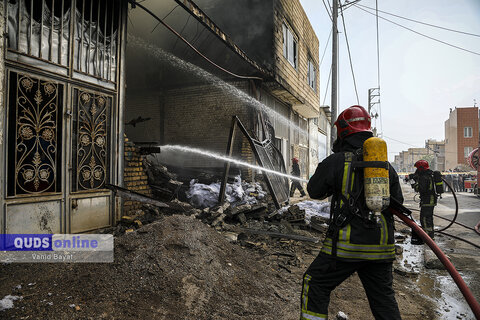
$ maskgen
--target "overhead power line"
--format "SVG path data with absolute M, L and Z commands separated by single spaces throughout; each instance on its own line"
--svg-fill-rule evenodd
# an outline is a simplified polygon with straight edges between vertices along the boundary
M 449 43 L 432 37 L 419 32 L 407 27 L 381 16 L 379 16 L 379 18 L 389 22 L 407 30 L 432 40 L 446 45 L 454 48 L 474 54 L 480 56 L 480 53 L 469 50 Z M 362 8 L 361 8 L 357 5 L 352 5 L 354 6 L 358 9 L 363 11 L 374 16 L 375 16 L 375 14 L 368 11 Z
M 173 11 L 176 11 L 174 10 L 180 6 L 178 5 L 176 5 L 172 10 L 161 19 L 162 21 L 166 19 L 169 15 L 173 13 Z M 151 33 L 153 33 L 153 32 L 160 24 L 160 22 L 158 22 L 152 30 Z M 142 0 L 141 2 L 143 2 Z
M 385 11 L 379 10 L 377 11 L 391 16 L 393 16 L 402 19 L 425 25 L 432 27 L 437 28 L 448 31 L 472 36 L 476 37 L 480 37 L 480 34 L 476 34 L 448 28 L 432 24 L 427 23 L 409 18 L 391 13 Z M 376 9 L 363 5 L 359 4 L 355 4 L 361 7 L 369 9 L 373 11 L 377 10 Z
M 322 0 L 323 3 L 328 15 L 329 15 L 331 21 L 333 21 L 333 20 L 330 9 L 331 9 L 329 5 L 328 7 L 327 4 L 326 5 L 325 0 Z
M 345 37 L 347 48 L 349 59 L 352 76 L 354 84 L 355 94 L 356 94 L 357 104 L 360 104 L 359 99 L 356 82 L 353 66 L 350 49 L 348 40 L 345 22 L 343 13 L 343 9 L 340 10 L 341 14 L 343 27 L 345 35 Z
M 322 57 L 320 61 L 319 66 L 320 67 L 322 63 L 325 56 L 326 51 L 328 47 L 329 42 L 333 31 L 333 29 L 330 33 L 325 46 Z
M 424 148 L 429 150 L 433 152 L 437 152 L 436 151 L 428 147 L 421 147 L 413 145 L 409 143 L 404 142 L 399 140 L 397 140 L 393 138 L 383 135 L 382 137 L 396 142 L 410 146 L 416 148 Z M 445 151 L 445 153 L 448 153 L 457 154 L 457 152 L 449 152 Z
M 329 75 L 327 80 L 327 84 L 325 93 L 322 105 L 325 105 L 325 103 L 327 96 L 329 86 L 330 82 L 330 80 L 332 73 L 332 67 L 330 67 L 330 70 Z

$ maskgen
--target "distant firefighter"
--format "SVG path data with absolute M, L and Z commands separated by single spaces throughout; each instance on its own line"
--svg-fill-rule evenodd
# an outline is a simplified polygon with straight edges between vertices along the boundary
M 300 181 L 292 179 L 292 182 L 290 190 L 290 197 L 293 197 L 296 190 L 297 189 L 300 191 L 301 197 L 304 197 L 306 194 L 300 182 Z M 298 158 L 293 157 L 295 158 L 292 158 L 292 169 L 291 174 L 296 177 L 300 177 L 300 171 L 299 162 Z
M 436 205 L 439 194 L 443 192 L 443 185 L 440 172 L 430 170 L 429 163 L 425 160 L 420 160 L 415 163 L 416 170 L 413 176 L 414 183 L 412 186 L 420 195 L 420 205 L 421 209 L 420 214 L 421 225 L 425 232 L 433 239 L 434 237 L 434 229 L 433 216 L 434 208 Z

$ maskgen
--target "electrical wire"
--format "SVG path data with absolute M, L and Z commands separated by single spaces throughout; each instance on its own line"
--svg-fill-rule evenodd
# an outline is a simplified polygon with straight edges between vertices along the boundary
M 403 144 L 416 148 L 425 148 L 423 147 L 421 147 L 408 143 L 398 140 L 395 139 L 384 135 L 381 136 L 384 138 L 386 138 L 390 140 L 395 141 L 399 143 Z M 457 154 L 457 152 L 449 152 L 445 151 L 445 153 L 448 153 Z M 428 148 L 430 147 L 425 147 L 427 149 L 432 150 L 430 151 L 435 152 L 435 150 Z
M 382 13 L 402 19 L 425 25 L 432 27 L 437 28 L 444 30 L 458 33 L 472 36 L 476 37 L 480 37 L 480 35 L 478 34 L 471 33 L 452 29 L 436 25 L 427 23 L 409 18 L 391 13 L 377 9 L 377 11 Z M 358 6 L 369 9 L 375 11 L 376 9 L 363 5 L 359 4 L 357 4 Z
M 471 53 L 475 55 L 479 55 L 480 57 L 480 53 L 469 50 L 449 43 L 427 35 L 419 32 L 407 27 L 388 19 L 379 15 L 379 18 L 389 22 L 414 33 L 427 38 L 429 39 L 443 44 L 466 52 Z M 375 14 L 368 11 L 356 5 L 353 5 L 354 7 L 367 13 L 375 16 Z
M 162 21 L 166 19 L 171 13 L 173 13 L 174 10 L 179 7 L 178 3 L 171 11 L 162 18 Z M 158 22 L 152 30 L 151 33 L 153 33 L 153 32 L 158 26 L 159 25 L 160 25 L 160 21 L 159 23 Z
M 319 64 L 319 68 L 320 67 L 322 63 L 326 53 L 326 51 L 328 47 L 329 42 L 332 35 L 333 31 L 331 31 L 327 40 L 323 53 L 321 60 Z
M 359 99 L 356 82 L 353 66 L 350 49 L 345 22 L 343 13 L 343 9 L 340 10 L 341 13 L 343 29 L 344 29 L 345 37 L 347 48 L 349 59 L 352 76 L 354 84 L 355 94 L 356 94 L 357 104 L 360 104 Z
M 327 85 L 325 93 L 324 98 L 322 105 L 325 105 L 326 97 L 327 99 L 328 90 L 330 82 L 330 80 L 332 73 L 332 67 L 330 67 L 330 70 L 327 82 Z
M 327 4 L 326 6 L 325 0 L 322 0 L 323 3 L 328 15 L 329 15 L 330 20 L 333 22 L 333 20 L 331 12 L 329 9 L 329 5 L 327 8 Z
M 175 30 L 173 28 L 163 21 L 160 18 L 147 8 L 134 0 L 130 0 L 130 3 L 135 6 L 137 6 L 141 8 L 162 24 L 179 38 L 191 48 L 199 55 L 213 66 L 234 77 L 242 79 L 247 79 L 258 80 L 263 81 L 263 79 L 259 77 L 251 76 L 246 76 L 238 75 L 220 66 L 211 60 L 202 53 Z
M 188 15 L 188 17 L 185 24 L 184 25 L 179 34 L 182 35 L 183 32 L 187 26 L 191 17 L 192 17 L 192 15 Z M 177 44 L 179 38 L 177 37 L 173 46 L 172 51 L 172 52 L 174 51 Z

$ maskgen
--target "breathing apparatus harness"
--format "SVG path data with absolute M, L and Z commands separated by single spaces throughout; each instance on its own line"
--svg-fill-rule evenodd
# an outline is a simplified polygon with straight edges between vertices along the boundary
M 365 227 L 370 228 L 376 228 L 378 223 L 377 217 L 366 205 L 363 180 L 363 172 L 359 169 L 368 168 L 382 168 L 388 170 L 389 166 L 388 161 L 363 161 L 363 148 L 359 148 L 353 152 L 344 152 L 345 157 L 344 172 L 342 186 L 342 193 L 332 199 L 332 208 L 330 216 L 329 227 L 327 232 L 327 236 L 331 236 L 332 240 L 332 256 L 336 258 L 337 252 L 337 244 L 339 237 L 339 231 L 347 225 L 356 217 L 361 219 Z

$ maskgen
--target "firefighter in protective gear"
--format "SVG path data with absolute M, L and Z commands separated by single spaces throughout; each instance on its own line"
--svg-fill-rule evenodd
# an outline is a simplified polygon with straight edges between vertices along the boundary
M 300 192 L 303 198 L 306 194 L 299 180 L 292 180 L 292 182 L 290 190 L 290 197 L 293 197 L 296 190 L 297 188 Z M 295 158 L 292 158 L 292 168 L 291 173 L 293 176 L 300 177 L 300 171 L 299 162 L 298 158 L 293 157 Z
M 335 123 L 338 137 L 333 146 L 334 153 L 319 164 L 314 175 L 310 179 L 307 188 L 310 198 L 321 199 L 332 196 L 329 228 L 320 253 L 308 268 L 304 276 L 301 298 L 301 320 L 326 319 L 331 292 L 353 273 L 357 272 L 366 292 L 372 313 L 375 319 L 395 320 L 401 318 L 392 285 L 392 265 L 395 258 L 394 235 L 394 218 L 388 208 L 372 219 L 372 214 L 367 207 L 363 190 L 363 168 L 355 168 L 356 161 L 362 161 L 362 149 L 364 141 L 373 136 L 371 129 L 371 119 L 367 111 L 362 106 L 352 106 L 341 113 Z M 392 167 L 388 166 L 390 195 L 403 204 L 403 197 L 397 173 Z
M 419 160 L 413 165 L 417 168 L 413 176 L 415 182 L 412 186 L 414 190 L 420 194 L 420 215 L 421 225 L 424 231 L 434 240 L 434 229 L 433 218 L 434 208 L 437 203 L 437 196 L 435 189 L 434 173 L 429 167 L 429 163 L 425 160 Z

